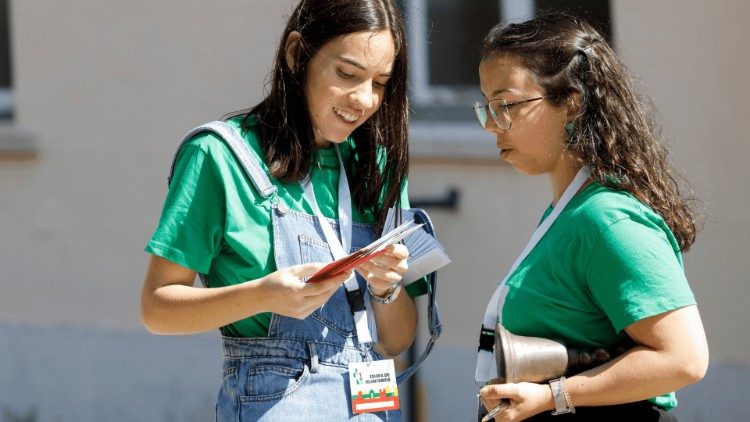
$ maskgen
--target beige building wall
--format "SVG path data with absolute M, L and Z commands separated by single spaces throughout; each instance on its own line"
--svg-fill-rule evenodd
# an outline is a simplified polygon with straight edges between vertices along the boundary
M 65 2 L 21 0 L 11 1 L 15 107 L 15 130 L 33 134 L 39 156 L 34 160 L 0 160 L 0 326 L 43 327 L 57 333 L 60 326 L 129 336 L 143 334 L 138 313 L 140 289 L 147 261 L 143 248 L 160 215 L 169 163 L 178 141 L 189 128 L 260 100 L 263 81 L 270 69 L 274 48 L 293 0 L 225 0 L 213 3 L 195 0 L 174 2 L 73 0 Z M 612 2 L 615 42 L 624 59 L 661 114 L 674 159 L 708 209 L 708 219 L 693 250 L 685 256 L 686 271 L 699 302 L 709 338 L 713 364 L 750 364 L 747 326 L 750 322 L 746 282 L 750 264 L 745 246 L 750 235 L 744 162 L 750 154 L 745 128 L 750 101 L 748 28 L 744 21 L 750 13 L 750 4 L 742 0 L 720 2 L 631 0 Z M 451 186 L 459 187 L 462 197 L 458 211 L 431 210 L 441 240 L 455 262 L 440 273 L 440 304 L 445 330 L 437 347 L 472 355 L 478 326 L 491 291 L 525 244 L 550 196 L 546 179 L 521 176 L 488 153 L 484 159 L 414 155 L 410 181 L 411 197 L 440 196 Z M 470 372 L 454 388 L 463 391 L 472 388 Z M 493 141 L 477 129 L 462 136 L 484 138 L 491 147 Z M 427 397 L 427 405 L 436 406 L 440 397 Z M 6 390 L 0 384 L 0 407 Z
M 276 0 L 224 1 L 212 4 L 196 0 L 172 2 L 136 1 L 11 1 L 16 127 L 32 132 L 38 146 L 38 160 L 0 163 L 0 214 L 3 218 L 0 263 L 7 288 L 13 293 L 0 295 L 0 320 L 44 324 L 66 324 L 141 331 L 138 309 L 140 289 L 147 260 L 143 247 L 159 218 L 170 160 L 183 134 L 193 127 L 262 99 L 263 81 L 269 71 L 276 43 L 293 2 Z

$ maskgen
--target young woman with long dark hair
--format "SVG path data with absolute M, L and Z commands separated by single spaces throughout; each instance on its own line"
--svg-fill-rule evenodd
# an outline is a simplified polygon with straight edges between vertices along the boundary
M 189 334 L 220 328 L 223 335 L 224 375 L 217 405 L 217 420 L 349 420 L 399 420 L 398 410 L 353 415 L 347 365 L 398 355 L 412 343 L 417 321 L 415 305 L 410 296 L 420 289 L 419 283 L 409 285 L 408 294 L 402 294 L 400 281 L 407 268 L 408 251 L 404 245 L 393 245 L 387 253 L 357 267 L 357 276 L 346 274 L 314 283 L 303 282 L 332 258 L 369 244 L 382 229 L 389 207 L 407 207 L 406 176 L 408 166 L 406 76 L 407 63 L 404 28 L 397 8 L 391 0 L 302 0 L 290 16 L 279 45 L 267 97 L 249 111 L 227 115 L 225 120 L 196 128 L 187 135 L 175 158 L 169 190 L 160 222 L 146 249 L 152 255 L 142 294 L 142 318 L 149 331 L 162 334 Z M 195 275 L 199 274 L 208 288 L 192 287 Z
M 491 383 L 480 390 L 483 403 L 491 410 L 503 399 L 510 405 L 495 416 L 496 421 L 556 418 L 576 420 L 671 420 L 675 417 L 668 412 L 676 406 L 674 391 L 703 378 L 708 364 L 708 350 L 700 316 L 682 266 L 681 254 L 694 243 L 696 231 L 693 212 L 680 192 L 665 149 L 644 106 L 639 102 L 626 71 L 607 41 L 589 23 L 565 14 L 546 14 L 525 22 L 496 27 L 487 34 L 479 70 L 481 88 L 486 100 L 473 106 L 483 129 L 495 137 L 501 158 L 523 174 L 549 176 L 553 204 L 546 210 L 529 246 L 499 286 L 488 307 L 483 330 L 493 330 L 498 322 L 512 334 L 562 340 L 565 344 L 583 347 L 609 347 L 629 336 L 636 345 L 615 359 L 581 373 L 540 384 L 527 382 L 492 384 L 494 360 L 486 359 L 492 347 L 481 346 L 476 380 Z

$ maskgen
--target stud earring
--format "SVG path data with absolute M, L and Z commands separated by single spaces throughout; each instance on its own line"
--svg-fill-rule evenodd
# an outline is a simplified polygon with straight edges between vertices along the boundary
M 573 140 L 575 136 L 575 125 L 573 122 L 569 122 L 564 125 L 564 128 L 567 135 L 569 141 Z

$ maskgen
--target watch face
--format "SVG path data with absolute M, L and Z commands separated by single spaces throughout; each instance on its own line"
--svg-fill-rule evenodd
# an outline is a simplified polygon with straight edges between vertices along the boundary
M 397 298 L 403 286 L 399 283 L 395 288 L 389 289 L 384 297 L 380 297 L 373 294 L 368 283 L 368 289 L 370 292 L 372 300 L 376 302 L 376 303 L 385 304 L 391 303 L 393 301 Z

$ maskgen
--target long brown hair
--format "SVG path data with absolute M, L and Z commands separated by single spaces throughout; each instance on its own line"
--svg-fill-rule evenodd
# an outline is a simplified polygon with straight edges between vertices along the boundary
M 569 106 L 577 101 L 579 111 L 569 132 L 567 147 L 580 162 L 591 167 L 593 176 L 607 188 L 629 192 L 662 216 L 674 234 L 682 251 L 687 251 L 694 242 L 696 233 L 695 216 L 680 192 L 676 175 L 667 158 L 668 153 L 657 130 L 653 115 L 636 95 L 632 82 L 624 67 L 607 41 L 589 24 L 576 17 L 561 13 L 546 13 L 528 21 L 503 27 L 499 24 L 489 32 L 484 41 L 482 56 L 509 55 L 521 61 L 545 90 L 551 102 L 557 106 Z
M 400 13 L 391 0 L 301 0 L 291 15 L 280 41 L 270 82 L 270 91 L 265 99 L 249 112 L 258 116 L 258 129 L 271 174 L 276 178 L 288 182 L 300 181 L 308 175 L 315 150 L 313 130 L 304 88 L 306 83 L 308 64 L 316 52 L 335 37 L 351 33 L 390 30 L 397 52 L 380 109 L 352 133 L 356 145 L 353 156 L 357 158 L 357 167 L 351 169 L 350 182 L 353 198 L 360 209 L 373 208 L 377 219 L 376 228 L 382 227 L 389 206 L 398 204 L 408 170 L 408 135 L 407 66 L 405 34 Z M 302 34 L 296 53 L 294 72 L 287 67 L 285 45 L 288 36 L 293 30 Z

